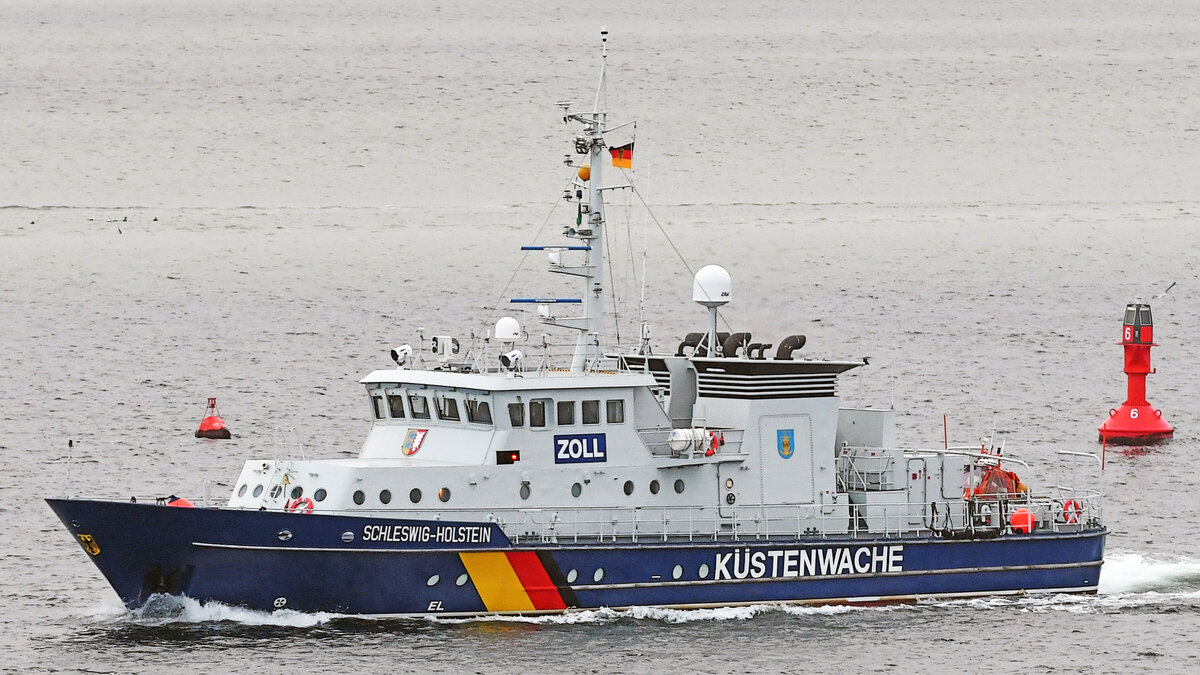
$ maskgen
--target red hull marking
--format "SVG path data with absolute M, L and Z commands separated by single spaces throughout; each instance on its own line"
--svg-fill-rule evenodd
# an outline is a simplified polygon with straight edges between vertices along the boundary
M 561 610 L 566 608 L 565 603 L 535 552 L 507 552 L 506 556 L 534 606 L 538 610 Z

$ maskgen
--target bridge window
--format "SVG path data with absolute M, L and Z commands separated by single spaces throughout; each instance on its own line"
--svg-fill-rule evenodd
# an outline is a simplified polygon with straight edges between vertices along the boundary
M 481 424 L 492 424 L 492 419 L 488 401 L 483 401 L 471 399 L 466 399 L 466 408 L 468 421 Z
M 522 403 L 518 402 L 508 404 L 508 408 L 511 425 L 515 428 L 524 426 L 524 407 Z
M 459 421 L 460 418 L 456 399 L 447 397 L 435 397 L 434 402 L 438 418 L 442 420 L 455 421 Z
M 582 402 L 582 420 L 583 424 L 600 424 L 599 400 L 586 400 Z
M 372 405 L 374 413 L 376 419 L 383 419 L 387 417 L 383 396 L 373 394 L 371 395 L 372 401 Z
M 395 393 L 389 393 L 387 396 L 387 400 L 390 412 L 390 417 L 400 419 L 405 418 L 405 414 L 402 395 Z
M 529 422 L 531 427 L 537 427 L 541 428 L 546 426 L 546 410 L 549 400 L 547 399 L 536 399 L 529 402 Z
M 619 424 L 624 422 L 623 400 L 610 400 L 606 401 L 606 418 L 608 423 L 613 424 Z
M 430 413 L 426 396 L 414 395 L 409 395 L 409 402 L 412 413 L 412 417 L 416 419 L 430 419 Z
M 575 401 L 557 401 L 557 416 L 556 421 L 559 426 L 571 425 L 575 424 Z

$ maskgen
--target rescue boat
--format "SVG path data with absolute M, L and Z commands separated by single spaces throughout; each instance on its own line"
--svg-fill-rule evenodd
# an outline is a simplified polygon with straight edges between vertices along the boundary
M 605 183 L 606 165 L 630 167 L 633 143 L 612 147 L 605 139 L 625 125 L 611 125 L 603 108 L 608 38 L 602 33 L 600 83 L 593 109 L 581 112 L 562 102 L 564 121 L 580 128 L 573 139 L 572 186 L 563 196 L 574 208 L 560 243 L 526 246 L 549 253 L 549 271 L 581 279 L 579 298 L 513 298 L 513 303 L 537 305 L 542 323 L 575 332 L 571 362 L 555 368 L 514 317 L 503 317 L 475 343 L 442 333 L 391 349 L 393 363 L 362 378 L 372 426 L 356 459 L 253 458 L 244 464 L 226 504 L 213 507 L 182 500 L 47 499 L 48 503 L 128 608 L 137 608 L 159 593 L 268 611 L 279 609 L 387 616 L 530 614 L 641 606 L 692 608 L 761 604 L 879 603 L 1026 593 L 1095 593 L 1107 534 L 1100 493 L 1073 479 L 1047 488 L 1023 484 L 1026 462 L 989 445 L 908 449 L 897 446 L 893 410 L 841 406 L 837 378 L 867 361 L 801 358 L 806 337 L 785 331 L 766 339 L 718 330 L 718 310 L 735 299 L 730 275 L 718 265 L 705 266 L 693 276 L 693 298 L 706 325 L 661 353 L 652 349 L 648 325 L 632 348 L 612 348 L 604 332 L 605 192 L 625 183 Z M 1090 467 L 1095 455 L 1063 451 L 1057 459 Z

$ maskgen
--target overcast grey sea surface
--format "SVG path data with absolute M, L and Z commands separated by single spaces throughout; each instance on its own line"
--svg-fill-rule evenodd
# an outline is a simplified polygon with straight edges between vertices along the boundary
M 1196 672 L 1200 667 L 1200 497 L 1200 318 L 1197 229 L 1200 206 L 1200 25 L 1195 2 L 684 2 L 572 4 L 542 2 L 4 2 L 0 79 L 0 459 L 0 669 L 105 672 Z M 1095 428 L 1126 395 L 1119 336 L 1124 303 L 1177 287 L 1153 303 L 1157 342 L 1147 396 L 1178 430 L 1171 442 L 1150 448 L 1108 448 L 1103 474 L 1089 466 L 1078 479 L 1103 483 L 1110 534 L 1099 596 L 989 599 L 895 607 L 597 611 L 541 619 L 388 621 L 199 605 L 189 600 L 129 614 L 41 499 L 52 496 L 150 497 L 172 493 L 224 501 L 244 459 L 303 451 L 308 457 L 353 457 L 371 421 L 358 377 L 389 364 L 387 348 L 424 334 L 483 335 L 513 297 L 573 291 L 519 245 L 551 242 L 576 215 L 561 202 L 572 138 L 554 101 L 590 102 L 595 94 L 600 26 L 610 29 L 608 108 L 616 119 L 638 119 L 634 178 L 654 217 L 630 191 L 613 192 L 608 213 L 616 328 L 627 345 L 642 314 L 653 324 L 655 350 L 669 351 L 706 316 L 690 299 L 690 269 L 717 262 L 732 272 L 735 293 L 723 320 L 768 342 L 803 332 L 811 358 L 870 358 L 871 365 L 840 382 L 846 404 L 895 405 L 903 445 L 941 446 L 945 425 L 952 444 L 993 434 L 1038 469 L 1021 477 L 1036 489 L 1062 479 L 1050 461 L 1056 449 L 1101 453 Z M 216 396 L 234 440 L 193 439 L 207 397 Z M 537 344 L 541 330 L 534 318 L 517 313 Z

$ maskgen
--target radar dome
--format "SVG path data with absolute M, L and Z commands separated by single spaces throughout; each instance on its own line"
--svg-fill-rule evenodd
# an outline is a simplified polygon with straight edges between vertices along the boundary
M 520 337 L 521 330 L 519 322 L 514 317 L 503 317 L 496 322 L 495 329 L 495 339 L 501 342 L 516 342 Z
M 723 267 L 716 265 L 707 265 L 699 270 L 694 277 L 693 290 L 693 301 L 710 308 L 717 307 L 731 301 L 732 285 L 730 274 Z

